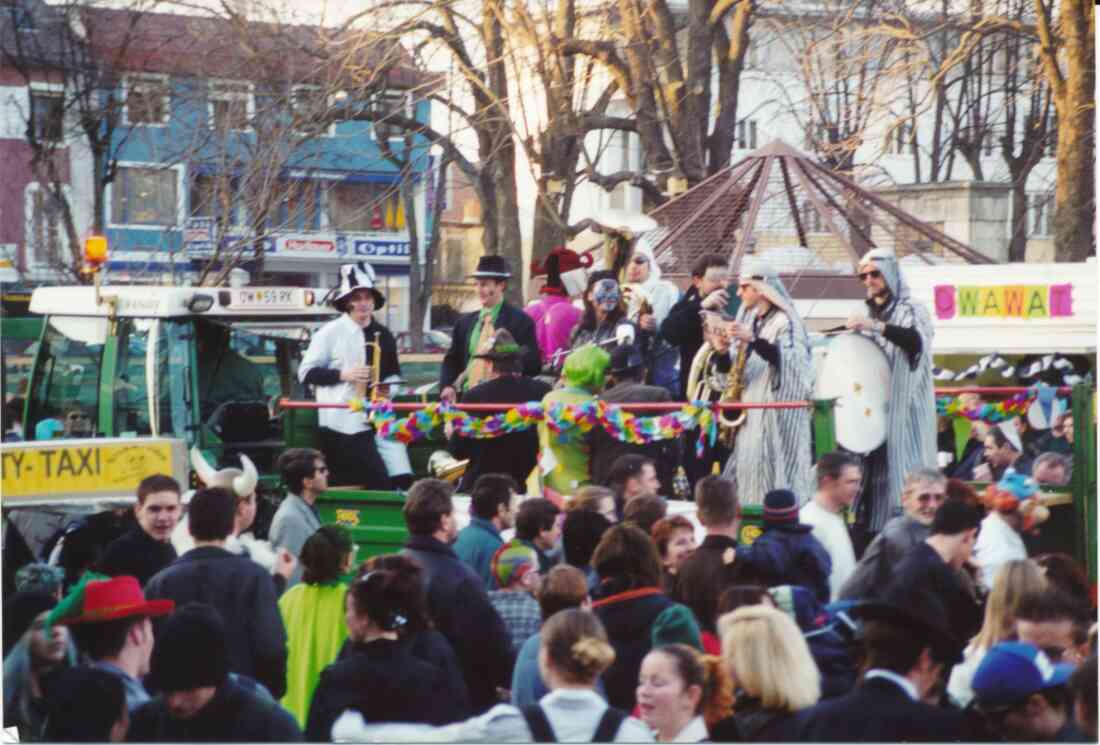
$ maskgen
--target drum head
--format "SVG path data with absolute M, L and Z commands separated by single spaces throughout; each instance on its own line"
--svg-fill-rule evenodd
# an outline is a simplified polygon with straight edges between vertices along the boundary
M 888 401 L 891 379 L 889 363 L 885 353 L 870 339 L 853 332 L 833 337 L 826 349 L 818 373 L 814 392 L 815 398 L 835 398 L 836 402 L 834 410 L 837 442 L 847 450 L 860 454 L 870 453 L 885 441 L 888 421 Z

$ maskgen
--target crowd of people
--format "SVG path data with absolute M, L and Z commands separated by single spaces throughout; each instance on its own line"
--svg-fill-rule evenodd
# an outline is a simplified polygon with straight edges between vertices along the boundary
M 315 502 L 328 468 L 319 450 L 291 449 L 278 460 L 287 493 L 267 542 L 250 535 L 257 486 L 252 467 L 199 470 L 208 482 L 182 503 L 180 486 L 165 475 L 143 480 L 127 531 L 91 552 L 77 529 L 61 538 L 79 545 L 84 567 L 29 563 L 16 574 L 17 591 L 4 599 L 4 720 L 26 741 L 456 741 L 1097 741 L 1096 614 L 1084 569 L 1066 554 L 1027 555 L 1026 540 L 1039 507 L 1034 484 L 1011 473 L 981 494 L 931 468 L 916 469 L 904 480 L 903 509 L 858 555 L 842 518 L 861 482 L 862 463 L 846 452 L 826 453 L 815 466 L 816 490 L 805 504 L 786 488 L 763 495 L 763 533 L 743 543 L 737 484 L 720 474 L 701 477 L 692 495 L 706 536 L 697 546 L 692 522 L 667 510 L 651 459 L 628 453 L 611 465 L 608 486 L 583 486 L 560 507 L 548 498 L 524 497 L 509 474 L 484 473 L 472 484 L 469 521 L 460 531 L 451 482 L 426 477 L 411 485 L 403 510 L 409 537 L 403 550 L 355 565 L 357 547 L 344 527 L 319 524 Z

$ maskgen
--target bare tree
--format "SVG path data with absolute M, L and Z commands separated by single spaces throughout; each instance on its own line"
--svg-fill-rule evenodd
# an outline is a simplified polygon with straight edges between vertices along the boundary
M 5 65 L 15 70 L 29 90 L 42 74 L 50 85 L 49 94 L 37 102 L 33 96 L 24 114 L 26 138 L 32 152 L 31 167 L 41 189 L 47 196 L 46 210 L 59 219 L 68 251 L 60 250 L 60 236 L 53 236 L 56 250 L 47 250 L 49 268 L 71 281 L 88 281 L 81 272 L 82 252 L 73 194 L 69 189 L 69 155 L 73 148 L 87 148 L 92 165 L 91 230 L 101 234 L 107 224 L 105 192 L 116 176 L 118 156 L 126 144 L 125 128 L 121 126 L 124 102 L 119 93 L 119 71 L 141 33 L 144 15 L 156 8 L 160 0 L 146 0 L 135 4 L 126 24 L 104 27 L 87 0 L 67 0 L 51 5 L 11 1 L 4 10 L 3 39 L 0 49 Z M 19 27 L 27 23 L 33 24 L 33 33 L 22 33 Z

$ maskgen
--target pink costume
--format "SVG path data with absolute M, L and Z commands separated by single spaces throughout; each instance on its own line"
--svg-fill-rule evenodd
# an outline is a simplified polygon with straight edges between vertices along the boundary
M 539 300 L 531 303 L 524 309 L 535 323 L 536 336 L 544 364 L 550 362 L 556 352 L 566 348 L 572 330 L 579 322 L 583 314 L 582 310 L 573 305 L 569 298 L 561 295 L 546 294 Z
M 561 360 L 554 360 L 554 355 L 567 347 L 571 332 L 583 315 L 583 310 L 572 305 L 570 297 L 582 294 L 586 284 L 586 268 L 592 265 L 591 253 L 579 254 L 562 246 L 557 246 L 549 253 L 543 262 L 532 261 L 531 276 L 547 275 L 546 285 L 539 291 L 544 297 L 527 305 L 525 310 L 535 323 L 536 335 L 543 363 L 557 363 Z

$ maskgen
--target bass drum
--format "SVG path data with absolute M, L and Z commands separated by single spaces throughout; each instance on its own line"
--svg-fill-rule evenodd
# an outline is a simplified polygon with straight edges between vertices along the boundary
M 836 399 L 834 413 L 837 443 L 844 449 L 862 455 L 868 454 L 883 444 L 886 438 L 888 417 L 888 400 L 891 383 L 891 372 L 887 356 L 875 343 L 866 337 L 855 333 L 843 333 L 831 338 L 821 354 L 815 355 L 816 382 L 813 396 L 819 399 Z

